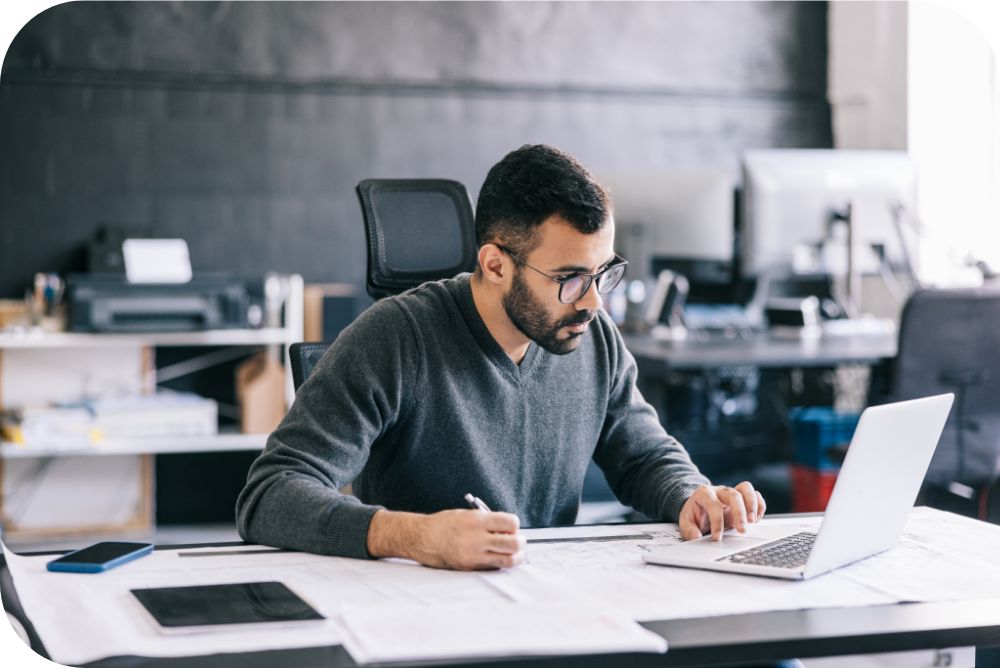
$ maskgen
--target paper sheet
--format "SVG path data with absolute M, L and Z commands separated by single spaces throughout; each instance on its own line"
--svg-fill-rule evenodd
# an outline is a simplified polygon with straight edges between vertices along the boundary
M 567 589 L 584 592 L 627 613 L 637 621 L 648 621 L 792 609 L 894 603 L 897 599 L 857 582 L 824 578 L 800 582 L 658 566 L 645 563 L 642 559 L 643 552 L 681 541 L 675 524 L 647 524 L 641 525 L 590 528 L 594 537 L 644 534 L 649 537 L 634 540 L 546 543 L 532 542 L 535 537 L 558 537 L 560 530 L 524 530 L 528 540 L 527 561 L 532 567 L 548 573 L 551 582 L 561 582 Z M 774 520 L 791 527 L 816 529 L 818 518 Z M 583 535 L 583 526 L 564 531 L 568 535 Z
M 664 652 L 667 648 L 666 640 L 640 626 L 621 612 L 602 604 L 569 601 L 558 603 L 504 603 L 428 609 L 409 606 L 377 608 L 344 609 L 342 622 L 346 628 L 345 645 L 353 658 L 360 663 L 519 655 L 579 654 L 610 652 Z
M 891 549 L 877 556 L 848 566 L 838 571 L 838 575 L 885 593 L 898 601 L 921 602 L 1000 597 L 1000 564 L 996 561 L 1000 551 L 1000 526 L 985 523 L 930 508 L 918 508 L 912 512 L 899 543 Z

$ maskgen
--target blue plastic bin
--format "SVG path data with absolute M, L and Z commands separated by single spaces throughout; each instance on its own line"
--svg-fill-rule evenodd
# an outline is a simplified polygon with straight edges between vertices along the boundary
M 831 471 L 839 468 L 861 415 L 853 413 L 838 413 L 829 407 L 809 407 L 794 409 L 791 413 L 792 434 L 795 452 L 795 461 L 799 464 L 821 471 Z

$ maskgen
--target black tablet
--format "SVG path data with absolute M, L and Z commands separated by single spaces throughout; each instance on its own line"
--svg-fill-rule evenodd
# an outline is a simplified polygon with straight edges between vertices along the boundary
M 281 582 L 268 581 L 246 583 L 137 589 L 129 590 L 165 632 L 185 630 L 214 630 L 219 627 L 240 628 L 258 628 L 260 624 L 285 624 L 324 620 L 325 618 Z

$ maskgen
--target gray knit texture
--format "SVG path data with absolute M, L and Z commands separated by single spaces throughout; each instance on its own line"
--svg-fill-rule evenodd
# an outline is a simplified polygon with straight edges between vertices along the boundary
M 602 310 L 583 337 L 577 351 L 554 356 L 532 343 L 520 365 L 514 363 L 491 336 L 473 304 L 469 274 L 429 284 L 376 303 L 343 331 L 299 390 L 295 402 L 253 465 L 236 505 L 240 535 L 247 541 L 324 554 L 367 558 L 366 539 L 371 518 L 379 508 L 426 513 L 466 506 L 463 497 L 468 491 L 484 500 L 491 509 L 515 513 L 526 527 L 569 525 L 577 518 L 585 471 L 591 458 L 600 466 L 618 499 L 651 517 L 674 522 L 684 501 L 707 479 L 699 473 L 682 446 L 662 429 L 654 410 L 636 389 L 636 365 L 612 322 Z M 355 497 L 337 491 L 352 481 Z

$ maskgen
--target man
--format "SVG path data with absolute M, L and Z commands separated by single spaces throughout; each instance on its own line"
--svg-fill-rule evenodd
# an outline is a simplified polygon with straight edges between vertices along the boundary
M 679 523 L 685 540 L 758 521 L 765 512 L 764 500 L 747 481 L 734 488 L 713 486 L 698 471 L 681 445 L 664 431 L 652 409 L 636 389 L 636 365 L 602 306 L 602 297 L 619 282 L 626 263 L 613 253 L 614 225 L 609 195 L 575 159 L 548 146 L 523 146 L 490 169 L 477 203 L 478 264 L 473 274 L 431 283 L 377 303 L 342 333 L 323 358 L 253 466 L 237 503 L 238 527 L 245 540 L 300 550 L 361 558 L 406 557 L 432 567 L 471 569 L 515 567 L 523 558 L 525 541 L 518 527 L 572 524 L 577 514 L 584 475 L 591 457 L 601 467 L 618 499 L 652 517 Z M 494 511 L 461 509 L 466 492 L 481 497 Z M 352 481 L 355 497 L 337 491 Z

